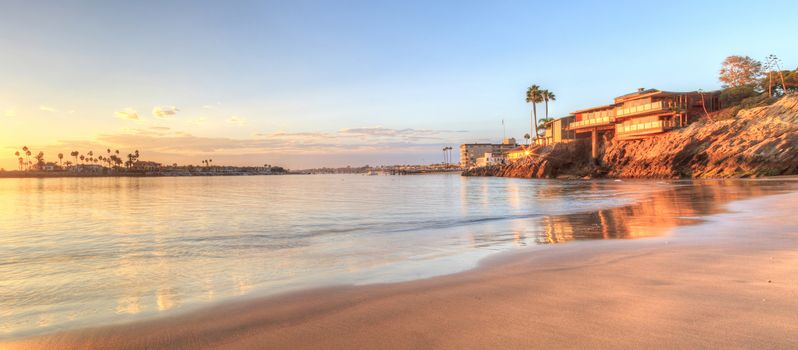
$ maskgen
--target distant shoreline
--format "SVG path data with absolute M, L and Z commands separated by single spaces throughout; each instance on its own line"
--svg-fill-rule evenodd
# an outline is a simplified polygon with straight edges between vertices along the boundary
M 227 176 L 263 176 L 286 175 L 299 175 L 299 173 L 213 173 L 193 173 L 189 174 L 175 173 L 159 173 L 155 174 L 141 173 L 101 173 L 97 174 L 81 173 L 55 172 L 0 172 L 0 178 L 90 178 L 113 177 L 204 177 Z
M 59 172 L 35 172 L 31 173 L 25 172 L 8 172 L 0 172 L 0 179 L 46 179 L 69 178 L 87 178 L 110 177 L 189 177 L 236 176 L 264 176 L 287 175 L 357 175 L 368 176 L 368 173 L 321 173 L 303 172 L 267 173 L 193 173 L 189 174 L 177 173 L 164 173 L 152 174 L 142 173 L 94 174 L 79 173 Z M 456 170 L 444 171 L 439 171 L 406 172 L 391 174 L 379 174 L 379 176 L 388 175 L 423 175 L 452 174 L 461 172 L 461 170 Z

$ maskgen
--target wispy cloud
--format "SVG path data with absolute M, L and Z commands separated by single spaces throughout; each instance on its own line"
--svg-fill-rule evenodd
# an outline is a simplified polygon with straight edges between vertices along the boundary
M 243 125 L 245 123 L 245 119 L 242 118 L 238 116 L 231 116 L 231 117 L 227 119 L 227 122 L 231 124 L 239 125 Z
M 192 119 L 192 120 L 188 121 L 191 123 L 189 124 L 198 125 L 203 125 L 207 123 L 208 122 L 208 118 L 203 116 Z
M 344 128 L 332 133 L 320 132 L 292 132 L 280 131 L 268 134 L 260 133 L 254 136 L 284 139 L 301 139 L 305 140 L 318 139 L 324 139 L 329 140 L 336 139 L 344 141 L 348 139 L 358 139 L 365 142 L 403 142 L 422 141 L 426 140 L 431 141 L 442 139 L 454 133 L 463 133 L 468 131 L 454 130 L 409 129 L 411 128 L 399 129 L 393 129 L 380 126 L 374 127 Z
M 445 134 L 461 133 L 466 131 L 444 130 L 420 129 L 405 128 L 403 129 L 393 129 L 380 126 L 374 127 L 365 127 L 340 129 L 337 134 L 350 137 L 371 138 L 394 139 L 409 141 L 434 140 L 442 139 Z
M 114 113 L 117 118 L 128 120 L 138 120 L 140 119 L 138 114 L 137 111 L 132 108 L 128 107 L 129 108 L 126 108 L 122 111 L 117 111 Z
M 179 109 L 174 106 L 157 106 L 153 108 L 152 113 L 155 117 L 162 118 L 168 118 L 168 117 L 176 115 L 179 110 Z
M 39 110 L 50 113 L 51 112 L 55 112 L 56 110 L 56 109 L 50 106 L 42 105 L 40 107 L 39 105 Z
M 127 133 L 113 134 L 105 134 L 97 136 L 97 142 L 124 148 L 134 147 L 162 154 L 187 155 L 213 152 L 221 154 L 253 154 L 284 153 L 288 154 L 323 153 L 338 154 L 372 152 L 376 150 L 389 150 L 393 152 L 399 152 L 403 149 L 418 149 L 429 145 L 410 142 L 351 143 L 345 144 L 330 142 L 322 138 L 308 138 L 306 142 L 298 143 L 293 140 L 270 138 L 254 138 L 236 139 L 221 137 L 202 137 L 172 130 L 150 128 L 143 129 L 134 129 Z
M 288 132 L 281 131 L 267 134 L 261 133 L 255 134 L 256 136 L 263 137 L 282 138 L 286 139 L 299 138 L 331 138 L 336 136 L 327 133 L 319 132 Z
M 393 129 L 380 126 L 374 127 L 347 128 L 339 130 L 340 134 L 348 135 L 369 136 L 385 136 L 392 137 L 413 135 L 414 136 L 426 136 L 439 134 L 440 132 L 435 130 L 413 129 L 405 128 L 407 129 Z

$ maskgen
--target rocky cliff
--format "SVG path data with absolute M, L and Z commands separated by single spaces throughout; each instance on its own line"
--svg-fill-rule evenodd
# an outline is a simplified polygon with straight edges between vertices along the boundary
M 463 175 L 539 178 L 597 177 L 640 178 L 716 178 L 791 175 L 798 174 L 798 95 L 793 94 L 782 98 L 771 105 L 742 110 L 732 117 L 722 120 L 708 118 L 694 123 L 685 128 L 674 130 L 659 136 L 633 141 L 603 140 L 598 163 L 590 161 L 590 145 L 585 142 L 553 145 L 536 150 L 536 155 L 507 166 L 480 168 L 465 171 Z

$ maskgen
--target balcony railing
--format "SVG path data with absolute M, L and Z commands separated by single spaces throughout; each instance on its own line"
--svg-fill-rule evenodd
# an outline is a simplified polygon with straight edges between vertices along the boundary
M 615 110 L 614 108 L 610 108 L 608 109 L 598 110 L 591 112 L 582 113 L 581 115 L 581 119 L 593 119 L 607 117 L 614 117 L 615 115 Z
M 669 110 L 668 104 L 663 101 L 654 102 L 631 107 L 620 107 L 616 109 L 616 116 L 621 117 L 654 111 L 665 111 Z
M 627 135 L 642 134 L 654 132 L 663 131 L 675 127 L 675 123 L 671 121 L 657 120 L 659 121 L 653 121 L 642 123 L 632 123 L 616 124 L 616 134 L 621 135 Z
M 608 125 L 615 122 L 615 116 L 607 116 L 605 117 L 594 118 L 588 119 L 584 119 L 579 121 L 571 122 L 569 125 L 569 129 L 574 129 L 587 127 L 604 125 Z

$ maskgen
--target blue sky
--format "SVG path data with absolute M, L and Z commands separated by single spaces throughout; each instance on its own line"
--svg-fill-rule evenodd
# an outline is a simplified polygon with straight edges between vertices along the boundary
M 24 144 L 48 153 L 110 148 L 141 149 L 144 158 L 186 164 L 213 157 L 218 164 L 284 164 L 293 168 L 316 166 L 433 162 L 442 160 L 441 146 L 478 141 L 497 141 L 502 137 L 501 118 L 506 120 L 508 135 L 519 137 L 528 131 L 529 109 L 522 97 L 527 86 L 533 82 L 555 92 L 558 98 L 550 107 L 551 116 L 562 116 L 573 110 L 609 102 L 611 98 L 641 87 L 675 90 L 716 89 L 719 64 L 728 55 L 738 54 L 761 58 L 771 53 L 779 55 L 789 69 L 798 66 L 798 30 L 791 24 L 798 9 L 795 1 L 749 2 L 568 2 L 360 2 L 356 1 L 204 2 L 89 2 L 3 1 L 0 12 L 0 167 L 14 168 L 13 151 Z M 154 113 L 157 107 L 172 113 Z

